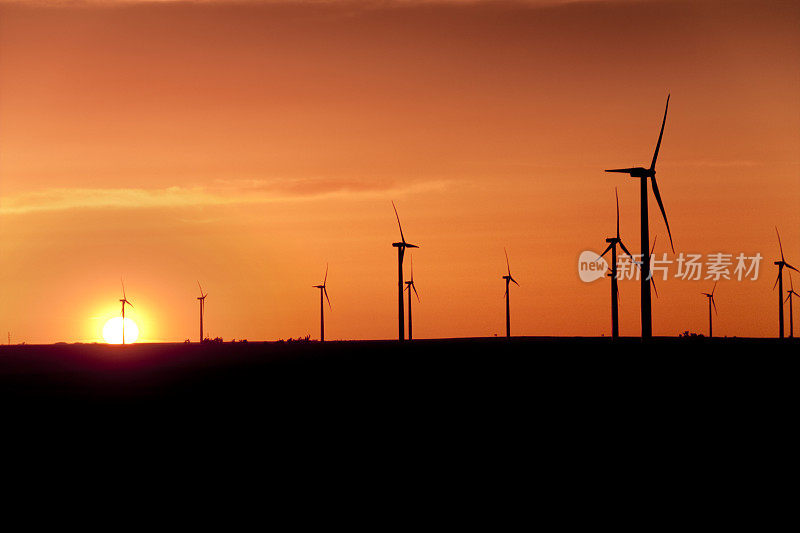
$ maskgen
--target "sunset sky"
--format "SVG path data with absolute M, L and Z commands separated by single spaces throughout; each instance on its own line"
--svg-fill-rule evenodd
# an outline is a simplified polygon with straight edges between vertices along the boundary
M 319 284 L 329 263 L 328 290 L 334 308 L 326 314 L 326 339 L 375 339 L 396 337 L 396 223 L 390 200 L 396 202 L 407 240 L 421 246 L 413 251 L 415 280 L 422 301 L 414 307 L 415 338 L 504 335 L 504 246 L 519 287 L 511 287 L 512 331 L 515 335 L 597 336 L 610 333 L 609 281 L 581 282 L 577 260 L 583 250 L 602 251 L 614 230 L 614 186 L 619 189 L 622 237 L 631 252 L 639 253 L 639 181 L 603 169 L 650 165 L 667 95 L 671 97 L 657 175 L 677 252 L 763 255 L 758 281 L 720 281 L 716 291 L 715 336 L 777 336 L 776 225 L 780 230 L 787 262 L 800 266 L 800 3 L 780 1 L 253 1 L 0 1 L 0 339 L 31 343 L 101 341 L 104 322 L 119 314 L 121 276 L 143 341 L 198 340 L 198 279 L 206 290 L 206 333 L 226 339 L 269 340 L 319 334 Z M 713 281 L 659 280 L 653 307 L 653 334 L 707 333 L 707 292 Z M 640 333 L 638 282 L 620 282 L 620 334 Z M 651 196 L 650 227 L 658 254 L 669 251 L 664 223 Z

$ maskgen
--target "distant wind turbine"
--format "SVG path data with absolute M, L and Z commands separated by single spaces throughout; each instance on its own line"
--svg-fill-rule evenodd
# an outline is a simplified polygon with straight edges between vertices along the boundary
M 326 287 L 326 283 L 328 270 L 328 266 L 326 263 L 326 269 L 323 284 L 312 286 L 320 290 L 320 328 L 321 334 L 320 338 L 321 342 L 324 342 L 324 309 L 323 294 L 328 303 L 330 308 L 332 308 L 330 301 L 328 297 Z
M 713 336 L 712 309 L 712 304 L 714 309 L 714 313 L 718 315 L 714 297 L 715 288 L 716 288 L 717 283 L 716 281 L 713 287 L 711 293 L 707 293 L 703 292 L 702 294 L 707 297 L 708 301 L 709 330 L 709 338 L 712 338 Z
M 618 318 L 618 308 L 619 298 L 617 276 L 617 244 L 633 261 L 633 257 L 622 242 L 620 237 L 619 220 L 619 202 L 616 188 L 615 187 L 616 205 L 616 237 L 608 238 L 605 241 L 610 244 L 598 258 L 598 260 L 611 250 L 612 254 L 612 261 L 611 272 L 609 276 L 611 279 L 611 302 L 612 324 L 612 338 L 616 339 L 619 335 Z
M 403 267 L 403 263 L 404 253 L 406 248 L 418 248 L 418 246 L 408 243 L 405 241 L 396 207 L 392 200 L 392 203 L 400 231 L 401 241 L 393 243 L 392 246 L 398 248 L 398 324 L 399 340 L 404 341 L 404 309 L 403 294 L 404 290 Z
M 417 298 L 419 303 L 420 299 L 418 294 L 414 283 L 413 270 L 413 255 L 410 254 L 411 270 L 411 276 L 410 281 L 405 282 L 408 293 L 408 340 L 413 340 L 412 329 L 412 306 L 411 291 L 413 291 Z
M 124 282 L 121 278 L 122 289 L 123 293 L 123 299 L 118 300 L 121 302 L 122 308 L 122 344 L 125 345 L 125 306 L 126 304 L 133 308 L 133 306 L 126 298 L 125 291 Z
M 507 263 L 507 275 L 501 276 L 505 281 L 506 319 L 506 337 L 510 339 L 510 295 L 509 286 L 510 282 L 514 282 L 519 287 L 518 281 L 514 280 L 510 271 L 510 265 L 507 252 L 504 247 L 504 251 Z
M 793 339 L 793 296 L 800 296 L 794 291 L 791 273 L 790 274 L 790 290 L 787 291 L 788 294 L 786 300 L 790 301 L 789 302 L 790 316 L 790 332 L 789 337 Z
M 654 195 L 663 216 L 669 237 L 671 246 L 674 254 L 674 247 L 668 223 L 666 214 L 655 177 L 656 173 L 655 167 L 663 136 L 669 101 L 668 95 L 665 111 L 659 136 L 651 164 L 649 168 L 637 167 L 605 170 L 609 172 L 625 173 L 634 178 L 640 178 L 641 230 L 642 270 L 642 274 L 640 286 L 641 290 L 641 317 L 642 339 L 648 339 L 652 337 L 652 321 L 650 287 L 648 281 L 650 277 L 650 257 L 646 255 L 649 243 L 648 192 L 647 180 L 649 177 L 652 181 Z
M 202 344 L 204 337 L 203 325 L 204 315 L 204 308 L 205 298 L 209 295 L 206 293 L 204 293 L 199 281 L 198 282 L 198 286 L 200 290 L 201 297 L 196 297 L 200 304 L 200 341 Z
M 781 260 L 773 263 L 779 267 L 776 284 L 772 286 L 774 291 L 775 285 L 779 286 L 779 338 L 784 338 L 784 331 L 783 290 L 782 273 L 784 267 L 800 272 L 794 267 L 786 262 L 783 251 L 779 233 L 776 226 L 776 232 L 778 239 L 781 256 Z

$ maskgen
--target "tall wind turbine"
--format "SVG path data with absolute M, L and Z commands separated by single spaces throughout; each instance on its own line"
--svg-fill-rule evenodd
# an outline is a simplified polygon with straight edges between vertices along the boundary
M 510 297 L 509 286 L 510 282 L 514 282 L 519 287 L 518 281 L 514 280 L 510 271 L 510 265 L 506 249 L 504 247 L 504 252 L 506 257 L 507 265 L 507 275 L 501 277 L 505 280 L 505 289 L 506 311 L 506 337 L 510 339 Z
M 122 289 L 123 293 L 123 299 L 120 300 L 122 307 L 122 312 L 121 310 L 122 318 L 122 344 L 125 345 L 125 306 L 126 304 L 133 308 L 133 306 L 126 298 L 125 291 L 124 282 L 121 278 Z
M 616 237 L 608 238 L 605 241 L 610 244 L 598 258 L 598 260 L 611 250 L 612 254 L 612 261 L 611 272 L 609 276 L 611 279 L 611 301 L 612 323 L 612 338 L 616 339 L 619 335 L 618 320 L 618 306 L 619 298 L 617 278 L 617 244 L 633 261 L 633 257 L 622 242 L 620 237 L 619 220 L 619 204 L 617 190 L 615 187 L 616 205 Z
M 204 293 L 199 281 L 198 280 L 198 284 L 200 291 L 201 296 L 197 298 L 200 304 L 200 341 L 202 344 L 204 337 L 203 325 L 204 313 L 204 308 L 205 298 L 209 295 L 206 293 Z
M 637 167 L 605 170 L 608 172 L 613 172 L 629 174 L 633 178 L 640 178 L 641 230 L 642 274 L 640 282 L 641 294 L 641 317 L 642 339 L 648 339 L 652 337 L 652 323 L 650 285 L 647 281 L 650 277 L 650 258 L 647 254 L 649 238 L 648 203 L 648 192 L 647 179 L 652 179 L 653 192 L 663 216 L 669 237 L 671 246 L 674 254 L 674 248 L 666 214 L 655 177 L 656 173 L 655 167 L 663 136 L 669 101 L 668 95 L 665 111 L 660 132 L 651 164 L 649 168 Z
M 412 304 L 411 293 L 412 289 L 417 298 L 419 303 L 420 299 L 418 294 L 414 283 L 413 272 L 413 255 L 410 254 L 411 270 L 411 276 L 410 281 L 405 282 L 408 293 L 408 339 L 413 341 L 412 330 Z
M 709 328 L 709 338 L 713 337 L 712 310 L 712 304 L 714 309 L 714 313 L 718 315 L 714 298 L 714 294 L 717 282 L 715 282 L 711 293 L 701 293 L 708 298 L 708 306 Z
M 776 285 L 779 285 L 779 338 L 784 338 L 784 326 L 783 295 L 783 290 L 782 273 L 784 266 L 799 272 L 796 268 L 786 262 L 783 252 L 779 233 L 776 226 L 776 232 L 778 239 L 781 256 L 781 261 L 776 261 L 773 263 L 779 267 L 778 274 L 776 281 Z M 773 290 L 775 289 L 775 285 L 773 285 Z
M 790 290 L 787 291 L 788 294 L 786 300 L 790 301 L 789 302 L 790 318 L 790 332 L 789 337 L 793 339 L 793 296 L 800 296 L 794 291 L 793 286 L 792 278 L 790 273 Z
M 398 248 L 398 323 L 399 341 L 404 341 L 404 309 L 403 294 L 404 290 L 403 267 L 403 263 L 404 253 L 406 248 L 418 248 L 418 246 L 408 243 L 405 241 L 396 207 L 392 200 L 393 207 L 397 219 L 401 237 L 401 241 L 393 243 L 392 246 Z
M 324 308 L 323 295 L 332 309 L 331 304 L 327 294 L 326 287 L 326 283 L 328 270 L 328 266 L 326 263 L 326 269 L 323 284 L 312 286 L 320 290 L 320 328 L 321 334 L 320 338 L 321 342 L 324 342 Z

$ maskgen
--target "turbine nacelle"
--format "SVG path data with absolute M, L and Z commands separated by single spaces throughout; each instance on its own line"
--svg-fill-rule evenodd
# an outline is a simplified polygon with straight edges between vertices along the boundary
M 778 261 L 774 262 L 774 265 L 779 266 L 780 269 L 786 267 L 793 270 L 800 272 L 796 268 L 784 261 Z
M 624 173 L 629 174 L 633 178 L 654 178 L 656 173 L 655 169 L 650 169 L 642 167 L 630 167 L 632 168 L 613 169 L 605 170 L 605 172 L 609 172 Z

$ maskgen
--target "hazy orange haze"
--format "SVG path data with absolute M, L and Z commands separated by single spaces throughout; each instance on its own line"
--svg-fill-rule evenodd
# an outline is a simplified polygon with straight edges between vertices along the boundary
M 576 260 L 583 249 L 601 251 L 614 229 L 614 186 L 620 190 L 622 236 L 633 253 L 639 253 L 638 182 L 602 169 L 650 164 L 667 94 L 672 93 L 657 175 L 678 253 L 761 253 L 764 257 L 757 282 L 722 281 L 717 288 L 717 335 L 772 336 L 777 334 L 774 225 L 779 227 L 788 261 L 800 267 L 800 6 L 790 2 L 634 1 L 604 2 L 411 2 L 76 2 L 55 4 L 0 1 L 0 334 L 11 332 L 13 342 L 96 341 L 106 319 L 119 313 L 119 278 L 123 275 L 143 341 L 197 339 L 197 279 L 207 289 L 206 329 L 213 336 L 256 340 L 318 335 L 318 284 L 329 262 L 329 293 L 334 307 L 326 316 L 327 339 L 392 338 L 396 335 L 396 251 L 390 244 L 399 237 L 390 200 L 396 201 L 407 239 L 422 246 L 414 252 L 414 278 L 423 301 L 414 307 L 414 332 L 417 337 L 486 336 L 504 332 L 504 245 L 520 288 L 512 287 L 512 331 L 518 335 L 597 335 L 610 333 L 608 282 L 581 283 Z M 653 305 L 654 335 L 707 330 L 705 297 L 711 282 L 660 281 Z M 621 334 L 639 333 L 638 284 L 621 282 Z M 651 235 L 658 235 L 657 253 L 667 251 L 664 225 L 654 201 L 650 206 Z

